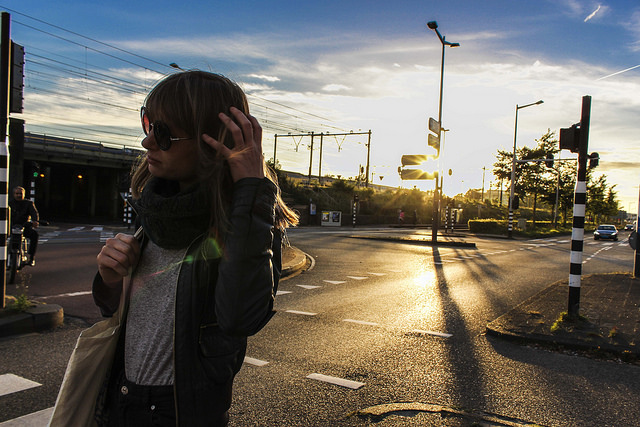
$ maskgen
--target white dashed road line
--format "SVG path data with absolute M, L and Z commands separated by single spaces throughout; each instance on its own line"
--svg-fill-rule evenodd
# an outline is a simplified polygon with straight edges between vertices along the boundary
M 246 363 L 251 365 L 260 367 L 269 364 L 269 362 L 245 356 L 244 361 Z
M 308 316 L 313 316 L 317 315 L 317 313 L 307 312 L 303 311 L 291 310 L 286 310 L 285 312 L 293 314 L 303 315 Z
M 326 280 L 322 280 L 325 282 L 331 284 L 342 284 L 347 282 L 344 281 L 338 281 Z
M 356 323 L 356 324 L 372 326 L 379 326 L 379 324 L 378 323 L 365 321 L 350 319 L 343 319 L 344 322 Z
M 445 338 L 449 338 L 453 336 L 452 334 L 438 332 L 426 330 L 421 330 L 417 329 L 410 332 L 415 333 L 423 335 L 429 335 L 441 337 Z
M 348 388 L 356 390 L 364 386 L 365 383 L 349 380 L 337 377 L 330 376 L 314 373 L 307 376 L 306 378 L 328 383 Z

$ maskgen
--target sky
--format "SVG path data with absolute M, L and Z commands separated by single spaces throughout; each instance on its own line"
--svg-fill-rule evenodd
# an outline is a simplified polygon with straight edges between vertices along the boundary
M 370 129 L 370 180 L 378 184 L 433 189 L 433 181 L 400 181 L 397 171 L 402 154 L 433 154 L 427 143 L 429 117 L 438 118 L 442 45 L 426 22 L 436 21 L 444 38 L 461 46 L 445 50 L 442 120 L 446 132 L 441 157 L 432 168 L 453 172 L 444 178 L 444 193 L 451 196 L 471 189 L 498 185 L 491 173 L 498 150 L 513 150 L 516 107 L 543 100 L 542 104 L 518 109 L 516 145 L 534 147 L 541 135 L 579 122 L 583 95 L 592 96 L 589 152 L 599 152 L 600 163 L 594 175 L 604 174 L 617 190 L 621 209 L 637 213 L 640 178 L 640 5 L 637 0 L 568 0 L 364 1 L 185 1 L 88 2 L 84 1 L 0 0 L 0 9 L 11 13 L 11 39 L 26 47 L 25 112 L 11 116 L 25 119 L 27 131 L 138 147 L 142 138 L 138 112 L 146 93 L 164 75 L 177 71 L 167 64 L 174 63 L 185 69 L 203 69 L 223 74 L 238 82 L 248 94 L 252 111 L 264 128 L 263 150 L 267 159 L 275 156 L 283 169 L 306 173 L 318 174 L 320 166 L 320 132 L 322 137 L 322 174 L 351 177 L 367 162 L 367 133 Z M 564 149 L 562 158 L 576 157 Z M 312 153 L 309 132 L 315 133 Z

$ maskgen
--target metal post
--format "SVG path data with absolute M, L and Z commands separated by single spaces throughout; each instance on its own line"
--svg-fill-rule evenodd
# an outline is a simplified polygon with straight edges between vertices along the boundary
M 371 134 L 371 130 L 368 131 L 367 153 L 366 176 L 365 185 L 367 188 L 369 185 L 369 178 L 370 158 L 370 154 Z
M 636 278 L 640 278 L 640 251 L 637 245 L 635 251 L 634 249 L 635 254 L 634 261 L 634 277 Z M 639 192 L 638 211 L 637 209 L 638 214 L 636 216 L 636 227 L 635 231 L 637 236 L 638 234 L 639 229 L 640 211 L 640 186 L 639 188 Z M 636 242 L 637 242 L 637 237 L 636 236 Z
M 274 151 L 273 160 L 274 170 L 276 167 L 276 155 L 277 143 L 277 139 L 278 135 L 276 133 L 274 136 Z
M 323 144 L 323 133 L 321 133 L 320 136 L 320 149 L 319 160 L 319 164 L 318 175 L 319 183 L 321 186 L 323 182 L 322 179 L 322 164 Z
M 10 49 L 10 15 L 6 12 L 2 12 L 1 17 L 0 40 L 1 47 L 0 48 L 0 262 L 1 266 L 0 271 L 2 283 L 2 292 L 0 304 L 0 308 L 5 308 L 6 282 L 6 262 L 7 254 L 6 247 L 9 230 L 8 186 L 9 168 L 9 154 L 7 136 L 7 126 L 9 111 L 10 63 L 11 52 Z
M 516 151 L 517 131 L 518 105 L 516 105 L 515 115 L 514 138 L 513 150 L 512 165 L 511 174 L 510 189 L 510 193 L 508 207 L 509 205 L 508 224 L 508 237 L 512 239 L 513 221 L 513 208 L 514 188 L 516 160 Z
M 588 143 L 590 120 L 591 96 L 584 96 L 582 99 L 582 113 L 580 125 L 580 129 L 578 159 L 578 167 L 574 201 L 573 220 L 573 225 L 571 245 L 568 308 L 569 315 L 576 316 L 579 314 L 582 259 L 584 240 L 584 227 L 586 207 L 586 174 L 588 154 Z
M 312 130 L 311 135 L 310 154 L 309 166 L 308 181 L 309 186 L 311 183 L 312 167 L 313 147 L 314 132 Z

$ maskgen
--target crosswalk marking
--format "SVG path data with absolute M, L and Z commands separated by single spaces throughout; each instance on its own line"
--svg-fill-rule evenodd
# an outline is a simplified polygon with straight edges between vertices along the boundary
M 421 330 L 417 329 L 412 331 L 411 332 L 423 335 L 429 335 L 441 337 L 445 338 L 449 338 L 453 336 L 452 334 L 438 332 L 426 330 Z
M 344 281 L 336 281 L 326 280 L 322 280 L 325 282 L 331 284 L 342 284 L 347 282 Z
M 2 396 L 21 391 L 36 387 L 41 386 L 41 384 L 24 378 L 13 374 L 2 374 L 0 377 L 0 396 Z
M 54 409 L 55 408 L 52 407 L 42 410 L 29 414 L 10 420 L 0 423 L 0 427 L 23 427 L 42 426 L 46 426 L 49 422 Z
M 368 277 L 354 276 L 347 276 L 348 278 L 356 280 L 363 280 L 368 279 Z

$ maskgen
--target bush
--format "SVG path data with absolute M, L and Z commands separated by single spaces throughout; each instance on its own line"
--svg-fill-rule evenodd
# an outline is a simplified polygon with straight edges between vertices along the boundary
M 506 221 L 501 221 L 493 219 L 489 219 L 485 220 L 468 220 L 469 231 L 473 233 L 496 234 L 506 234 L 506 229 L 507 225 Z

